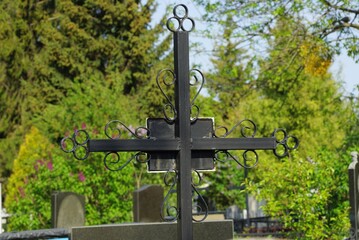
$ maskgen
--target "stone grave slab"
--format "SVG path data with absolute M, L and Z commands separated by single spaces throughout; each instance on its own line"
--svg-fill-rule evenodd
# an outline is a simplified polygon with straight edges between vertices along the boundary
M 146 185 L 133 192 L 133 208 L 134 222 L 161 222 L 161 208 L 164 198 L 164 192 L 163 188 L 159 185 Z
M 83 227 L 76 227 L 72 229 L 71 239 L 74 240 L 142 240 L 178 240 L 177 231 L 177 223 L 133 223 L 129 224 L 124 224 L 102 225 Z M 233 239 L 233 224 L 232 220 L 226 220 L 222 221 L 211 221 L 197 222 L 193 223 L 193 240 L 228 240 Z
M 80 226 L 84 226 L 85 222 L 85 196 L 81 195 L 71 192 L 54 192 L 51 197 L 52 225 L 53 228 L 66 228 L 68 229 L 72 227 Z

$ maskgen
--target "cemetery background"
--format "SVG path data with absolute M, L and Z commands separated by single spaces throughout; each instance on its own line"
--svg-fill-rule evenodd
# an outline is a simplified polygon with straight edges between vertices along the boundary
M 136 4 L 130 1 L 128 7 L 118 3 L 117 7 L 66 2 L 53 4 L 30 2 L 28 6 L 15 1 L 2 1 L 2 19 L 1 83 L 7 87 L 2 89 L 1 109 L 2 143 L 1 159 L 7 166 L 1 167 L 2 175 L 8 177 L 11 169 L 13 173 L 8 181 L 5 198 L 7 210 L 14 215 L 9 221 L 8 230 L 25 230 L 49 227 L 49 198 L 52 190 L 70 190 L 87 195 L 87 224 L 131 221 L 130 193 L 138 186 L 148 183 L 159 183 L 163 181 L 154 175 L 143 174 L 146 170 L 144 166 L 131 166 L 120 173 L 108 173 L 101 164 L 102 156 L 92 156 L 93 161 L 80 164 L 68 160 L 58 149 L 57 141 L 67 129 L 93 129 L 95 134 L 101 135 L 104 121 L 120 118 L 133 126 L 144 125 L 140 120 L 147 116 L 157 117 L 161 112 L 162 100 L 153 86 L 157 71 L 170 64 L 169 41 L 165 36 L 161 45 L 155 41 L 164 28 L 157 26 L 154 30 L 144 28 L 139 22 L 149 22 L 152 10 L 142 6 L 144 13 L 138 13 Z M 319 69 L 320 75 L 310 70 L 317 69 L 315 64 L 324 60 L 313 58 L 319 55 L 303 49 L 292 62 L 291 68 L 278 68 L 279 63 L 291 60 L 293 48 L 288 51 L 279 51 L 293 31 L 297 24 L 278 25 L 278 31 L 273 32 L 276 41 L 271 43 L 270 54 L 258 65 L 250 65 L 244 49 L 239 49 L 231 41 L 229 28 L 223 27 L 224 35 L 223 47 L 219 46 L 218 58 L 215 65 L 218 71 L 207 75 L 209 96 L 200 96 L 201 116 L 216 116 L 216 123 L 230 126 L 238 120 L 248 117 L 254 120 L 260 128 L 258 132 L 267 134 L 277 126 L 282 126 L 301 139 L 301 149 L 290 158 L 280 161 L 261 153 L 258 169 L 250 172 L 249 190 L 260 193 L 267 201 L 266 212 L 282 219 L 287 227 L 295 233 L 317 238 L 325 236 L 345 235 L 348 228 L 347 176 L 346 170 L 350 160 L 349 152 L 358 146 L 357 112 L 358 108 L 356 96 L 350 99 L 344 98 L 326 65 Z M 222 174 L 209 174 L 205 179 L 212 184 L 208 194 L 216 200 L 218 210 L 233 204 L 244 207 L 244 194 L 239 190 L 228 191 L 233 186 L 240 186 L 243 182 L 243 173 L 228 163 L 217 166 Z M 261 69 L 272 69 L 256 74 L 252 66 Z M 126 26 L 113 25 L 117 22 L 126 22 Z M 303 43 L 300 37 L 291 41 Z M 298 75 L 297 69 L 307 69 Z M 21 148 L 17 153 L 17 147 L 21 142 Z

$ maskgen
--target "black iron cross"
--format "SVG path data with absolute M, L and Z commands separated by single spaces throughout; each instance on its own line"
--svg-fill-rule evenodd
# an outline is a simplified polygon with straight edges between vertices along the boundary
M 173 188 L 177 184 L 177 201 L 176 216 L 170 220 L 178 220 L 178 239 L 184 239 L 188 240 L 193 238 L 192 223 L 193 219 L 192 212 L 192 195 L 194 191 L 198 194 L 192 179 L 192 171 L 209 170 L 214 169 L 214 161 L 217 157 L 217 152 L 223 152 L 243 167 L 249 169 L 246 159 L 249 152 L 254 154 L 255 162 L 252 166 L 256 165 L 259 157 L 254 150 L 273 150 L 276 156 L 283 157 L 287 155 L 288 151 L 298 147 L 298 139 L 289 135 L 282 129 L 276 130 L 270 138 L 255 138 L 256 126 L 253 121 L 247 119 L 239 122 L 230 130 L 220 127 L 224 132 L 221 136 L 217 135 L 212 118 L 199 118 L 199 109 L 194 102 L 202 88 L 204 81 L 202 73 L 196 69 L 190 70 L 189 61 L 189 33 L 194 29 L 195 23 L 188 15 L 188 8 L 181 4 L 174 7 L 173 13 L 175 15 L 167 20 L 167 27 L 174 35 L 174 71 L 167 69 L 161 71 L 157 76 L 157 84 L 167 101 L 164 107 L 164 118 L 152 119 L 147 119 L 147 127 L 132 129 L 121 122 L 117 120 L 109 122 L 105 128 L 105 133 L 109 139 L 91 140 L 86 130 L 77 130 L 72 136 L 64 138 L 61 143 L 62 149 L 66 152 L 72 152 L 77 159 L 86 159 L 90 152 L 107 152 L 104 161 L 106 167 L 112 170 L 120 170 L 134 159 L 138 161 L 147 162 L 149 171 L 161 171 L 174 172 L 176 176 L 172 182 L 165 178 L 165 183 Z M 118 161 L 113 161 L 113 156 L 119 159 L 118 152 L 139 152 L 121 165 L 117 166 Z M 164 92 L 162 83 L 167 86 L 174 84 L 174 105 Z M 228 150 L 244 150 L 244 164 L 240 163 Z M 193 84 L 191 77 L 201 84 L 195 96 L 191 99 L 190 88 Z M 239 126 L 242 136 L 241 138 L 226 138 L 233 130 Z M 120 139 L 120 133 L 123 129 L 129 132 L 135 139 Z M 282 136 L 279 141 L 276 136 L 279 132 Z M 279 144 L 282 152 L 277 151 Z M 72 144 L 66 144 L 69 140 Z

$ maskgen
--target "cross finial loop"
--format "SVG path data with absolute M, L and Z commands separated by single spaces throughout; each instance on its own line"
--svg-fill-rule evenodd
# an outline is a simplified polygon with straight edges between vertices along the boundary
M 168 29 L 172 32 L 176 32 L 180 31 L 191 32 L 195 27 L 195 23 L 193 19 L 189 17 L 188 16 L 188 10 L 187 6 L 183 4 L 180 4 L 175 6 L 173 10 L 173 14 L 174 16 L 169 18 L 167 21 L 166 25 Z

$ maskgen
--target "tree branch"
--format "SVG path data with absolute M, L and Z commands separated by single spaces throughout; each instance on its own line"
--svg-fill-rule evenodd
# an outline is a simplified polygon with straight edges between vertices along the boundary
M 351 23 L 343 23 L 341 24 L 345 27 L 349 27 L 354 28 L 359 30 L 359 24 Z
M 329 7 L 339 10 L 352 13 L 357 14 L 359 14 L 359 10 L 355 10 L 339 6 L 333 4 L 326 0 L 321 0 L 321 2 L 322 2 Z

